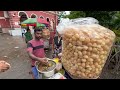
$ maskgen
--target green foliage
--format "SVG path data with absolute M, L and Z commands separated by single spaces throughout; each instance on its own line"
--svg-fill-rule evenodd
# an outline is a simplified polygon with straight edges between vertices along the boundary
M 120 30 L 113 30 L 113 31 L 116 35 L 116 39 L 115 40 L 116 44 L 120 44 Z
M 84 17 L 86 16 L 84 12 L 82 11 L 72 11 L 71 10 L 70 15 L 63 16 L 65 17 L 63 18 L 68 18 L 73 19 L 77 18 Z
M 111 23 L 113 28 L 117 30 L 119 30 L 120 28 L 120 12 L 119 11 L 113 16 L 115 17 L 111 22 L 113 23 Z
M 64 11 L 62 11 L 60 12 L 59 13 L 58 17 L 59 19 L 65 16 L 65 12 Z
M 114 11 L 85 11 L 86 15 L 86 17 L 93 17 L 98 20 L 100 25 L 110 28 L 111 26 L 111 21 L 113 18 L 113 16 L 117 13 Z
M 120 37 L 116 37 L 116 40 L 115 40 L 117 44 L 120 44 Z
M 120 37 L 120 30 L 113 30 L 113 32 L 117 35 L 115 36 Z

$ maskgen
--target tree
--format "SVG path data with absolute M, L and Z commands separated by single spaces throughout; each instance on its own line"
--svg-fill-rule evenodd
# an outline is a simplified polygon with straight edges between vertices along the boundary
M 85 17 L 85 13 L 82 11 L 72 11 L 71 10 L 70 15 L 63 16 L 65 17 L 63 18 L 68 18 L 73 19 L 83 17 Z
M 65 11 L 60 11 L 58 14 L 58 19 L 63 18 L 65 15 L 66 14 Z
M 109 28 L 111 28 L 111 22 L 113 19 L 113 17 L 116 13 L 116 11 L 83 11 L 86 13 L 86 17 L 93 17 L 99 21 L 99 25 L 100 24 Z
M 116 11 L 118 12 L 115 14 L 111 24 L 112 28 L 113 26 L 115 30 L 119 30 L 120 28 L 120 11 Z

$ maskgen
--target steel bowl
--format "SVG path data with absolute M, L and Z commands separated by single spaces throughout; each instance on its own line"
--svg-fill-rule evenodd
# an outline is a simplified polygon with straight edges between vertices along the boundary
M 35 65 L 39 73 L 42 74 L 43 77 L 48 77 L 46 78 L 53 76 L 55 73 L 56 65 L 55 61 L 51 60 L 48 60 L 49 63 L 49 61 L 54 63 L 54 65 L 55 65 L 53 69 L 49 71 L 40 71 L 38 68 L 38 67 L 40 63 L 41 62 L 35 62 Z

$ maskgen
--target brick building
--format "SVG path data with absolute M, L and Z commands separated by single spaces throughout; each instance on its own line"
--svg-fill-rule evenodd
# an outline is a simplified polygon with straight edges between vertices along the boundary
M 30 17 L 37 18 L 41 18 L 45 19 L 50 23 L 51 27 L 50 27 L 52 31 L 51 30 L 51 34 L 55 29 L 56 31 L 56 26 L 58 22 L 57 23 L 58 19 L 58 11 L 0 11 L 0 32 L 7 33 L 8 33 L 9 30 L 20 30 L 21 28 L 20 24 L 19 26 L 20 22 L 21 22 L 27 19 L 28 18 L 32 18 Z
M 49 29 L 50 31 L 50 35 L 51 33 L 50 38 L 51 36 L 50 40 L 50 43 L 52 43 L 53 38 L 56 28 L 57 23 L 58 25 L 58 15 L 59 11 L 0 11 L 0 33 L 9 33 L 14 36 L 19 35 L 21 35 L 21 28 L 20 23 L 28 18 L 42 18 L 48 20 L 46 21 L 50 23 L 50 25 Z

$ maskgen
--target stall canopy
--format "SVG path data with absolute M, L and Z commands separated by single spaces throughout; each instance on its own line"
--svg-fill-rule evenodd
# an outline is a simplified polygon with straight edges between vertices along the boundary
M 39 27 L 43 26 L 43 28 L 46 24 L 48 27 L 49 23 L 44 19 L 38 18 L 30 18 L 26 20 L 21 23 L 21 25 L 31 26 L 35 26 Z
M 28 24 L 21 24 L 21 26 L 26 26 L 24 27 L 28 26 L 32 26 L 41 27 L 45 27 L 45 24 L 41 24 L 37 22 L 38 23 Z

